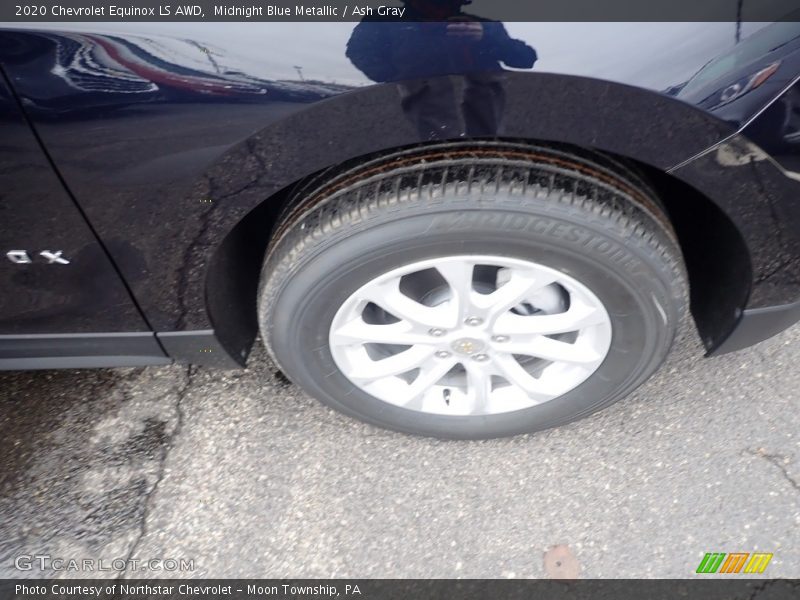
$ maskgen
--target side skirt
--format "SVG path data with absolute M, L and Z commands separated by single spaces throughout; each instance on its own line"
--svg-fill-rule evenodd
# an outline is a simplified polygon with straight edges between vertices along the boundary
M 153 332 L 135 332 L 129 333 L 51 334 L 0 335 L 0 370 L 17 370 L 73 368 L 124 367 L 171 364 L 172 360 L 164 353 Z

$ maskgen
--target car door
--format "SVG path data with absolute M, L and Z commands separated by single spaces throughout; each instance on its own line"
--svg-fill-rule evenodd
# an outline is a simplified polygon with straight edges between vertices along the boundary
M 0 72 L 0 257 L 0 368 L 22 368 L 72 366 L 106 366 L 127 364 L 131 356 L 152 358 L 149 362 L 166 362 L 164 354 L 103 246 L 62 184 L 27 120 L 4 75 Z

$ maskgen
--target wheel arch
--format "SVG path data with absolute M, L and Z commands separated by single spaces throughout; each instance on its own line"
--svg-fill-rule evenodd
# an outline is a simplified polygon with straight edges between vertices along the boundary
M 741 277 L 743 268 L 750 274 L 749 255 L 743 237 L 714 200 L 667 171 L 679 163 L 719 142 L 732 133 L 729 125 L 685 103 L 654 92 L 598 80 L 568 76 L 506 72 L 504 81 L 507 98 L 506 118 L 511 122 L 501 138 L 518 143 L 564 144 L 618 158 L 640 169 L 659 195 L 678 236 L 689 274 L 693 314 L 705 346 L 710 350 L 727 336 L 735 325 L 748 296 L 751 277 Z M 295 185 L 327 169 L 335 169 L 344 162 L 421 144 L 417 133 L 404 117 L 394 85 L 375 85 L 318 103 L 263 129 L 229 151 L 210 168 L 207 177 L 224 183 L 215 187 L 215 203 L 233 207 L 208 232 L 207 248 L 202 297 L 214 332 L 225 351 L 242 365 L 257 332 L 256 309 L 257 278 L 270 234 Z M 716 255 L 729 265 L 724 269 L 709 269 L 709 255 L 701 242 L 703 231 L 710 227 L 723 232 Z M 244 175 L 242 166 L 255 164 L 259 170 L 256 175 Z M 532 98 L 543 98 L 536 112 L 528 110 Z M 719 301 L 727 303 L 724 311 L 717 310 Z M 574 103 L 564 103 L 563 98 L 579 98 Z M 547 119 L 537 118 L 541 114 L 555 115 Z M 724 297 L 718 290 L 733 292 Z

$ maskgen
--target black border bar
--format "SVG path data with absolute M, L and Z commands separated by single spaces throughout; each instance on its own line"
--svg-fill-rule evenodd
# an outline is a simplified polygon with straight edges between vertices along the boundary
M 421 580 L 234 580 L 208 579 L 178 580 L 174 579 L 128 580 L 101 579 L 91 580 L 54 579 L 44 580 L 0 580 L 0 597 L 4 600 L 83 600 L 91 598 L 99 600 L 269 600 L 318 600 L 334 598 L 341 600 L 496 600 L 558 600 L 625 600 L 630 599 L 667 600 L 701 598 L 705 600 L 734 600 L 756 598 L 775 600 L 797 598 L 800 593 L 800 580 L 770 579 L 724 578 L 703 576 L 696 579 L 678 580 Z
M 360 21 L 368 8 L 372 18 L 389 21 L 409 20 L 409 11 L 401 15 L 389 9 L 405 7 L 406 0 L 86 0 L 3 0 L 0 4 L 0 26 L 54 22 L 176 22 L 309 22 Z M 800 8 L 795 0 L 473 0 L 465 1 L 464 11 L 475 16 L 505 22 L 749 22 L 800 21 Z M 442 0 L 414 0 L 434 2 Z

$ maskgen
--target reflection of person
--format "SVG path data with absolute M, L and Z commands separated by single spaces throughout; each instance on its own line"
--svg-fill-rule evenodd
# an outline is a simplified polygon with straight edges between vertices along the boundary
M 407 6 L 403 22 L 364 20 L 354 30 L 347 47 L 347 56 L 367 77 L 377 82 L 398 82 L 403 110 L 414 123 L 424 140 L 441 139 L 466 134 L 472 136 L 497 135 L 504 106 L 505 97 L 501 76 L 504 66 L 527 69 L 532 68 L 537 58 L 535 50 L 523 42 L 510 37 L 502 23 L 477 18 L 462 12 L 462 6 L 470 0 L 404 0 Z M 456 83 L 447 76 L 458 76 L 463 82 L 463 99 L 459 107 Z

